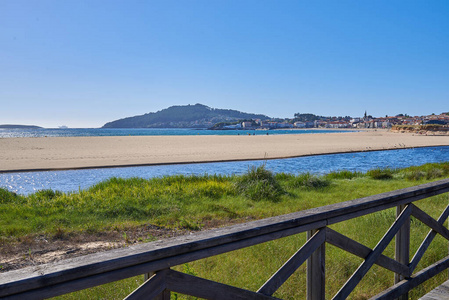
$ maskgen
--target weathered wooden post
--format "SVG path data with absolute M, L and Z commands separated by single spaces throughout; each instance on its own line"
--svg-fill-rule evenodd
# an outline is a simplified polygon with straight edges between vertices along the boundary
M 307 262 L 307 300 L 325 300 L 325 242 L 319 247 L 318 247 L 308 259 Z M 324 230 L 326 228 L 319 228 L 307 232 L 307 239 L 309 240 L 314 234 L 320 230 Z
M 410 216 L 407 221 L 403 224 L 401 228 L 396 235 L 395 246 L 395 259 L 400 263 L 405 265 L 409 265 L 410 255 Z M 407 204 L 397 206 L 396 211 L 396 217 L 398 217 L 401 213 L 407 206 Z M 395 284 L 406 278 L 399 274 L 395 273 Z M 402 300 L 408 300 L 408 292 L 397 299 Z
M 152 299 L 153 300 L 170 300 L 170 291 L 168 290 L 164 290 L 160 295 Z M 145 273 L 144 276 L 144 281 L 146 281 L 152 277 L 156 272 L 151 272 L 149 273 Z

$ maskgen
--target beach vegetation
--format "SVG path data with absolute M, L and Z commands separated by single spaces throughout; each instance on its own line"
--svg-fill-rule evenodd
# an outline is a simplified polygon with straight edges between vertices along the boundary
M 308 173 L 297 174 L 299 175 L 293 176 L 292 176 L 288 182 L 288 185 L 292 188 L 302 188 L 318 190 L 329 186 L 331 182 L 327 177 L 315 175 L 307 172 Z
M 21 203 L 19 202 L 23 201 L 23 197 L 20 196 L 13 192 L 8 191 L 6 188 L 1 188 L 0 186 L 0 204 L 13 203 Z
M 232 219 L 256 219 L 353 199 L 449 176 L 449 162 L 442 162 L 409 167 L 402 169 L 374 169 L 365 173 L 346 171 L 332 172 L 321 176 L 309 173 L 294 174 L 284 173 L 274 174 L 264 165 L 249 168 L 247 172 L 241 175 L 197 175 L 187 176 L 183 175 L 167 176 L 149 179 L 135 178 L 111 178 L 84 190 L 68 193 L 46 189 L 24 196 L 0 187 L 0 236 L 8 238 L 16 238 L 24 235 L 81 232 L 99 232 L 116 228 L 126 222 L 130 227 L 150 223 L 161 227 L 198 230 L 211 220 L 220 220 L 224 223 Z M 380 185 L 379 180 L 385 182 Z
M 415 181 L 423 180 L 422 179 L 426 178 L 426 172 L 419 170 L 412 170 L 410 171 L 406 172 L 402 175 L 408 180 Z
M 330 180 L 335 179 L 345 179 L 350 180 L 359 177 L 363 176 L 363 173 L 355 171 L 345 170 L 342 170 L 338 171 L 333 171 L 327 174 L 326 175 L 325 177 Z
M 277 180 L 274 174 L 263 165 L 257 167 L 255 166 L 250 167 L 247 173 L 237 177 L 235 183 L 235 187 L 237 192 L 242 194 L 252 200 L 258 201 L 262 200 L 277 201 L 280 199 L 281 195 L 285 193 L 283 189 Z
M 388 180 L 393 178 L 393 174 L 395 173 L 395 170 L 388 168 L 378 168 L 370 170 L 367 173 L 367 175 L 373 179 L 378 180 Z
M 148 179 L 136 178 L 112 178 L 87 189 L 69 193 L 47 190 L 24 196 L 0 188 L 0 246 L 44 238 L 50 241 L 69 239 L 81 234 L 93 235 L 108 232 L 119 232 L 125 245 L 157 239 L 149 235 L 135 239 L 131 233 L 139 228 L 150 227 L 171 230 L 194 231 L 280 215 L 377 194 L 449 177 L 449 163 L 435 163 L 401 169 L 375 169 L 365 173 L 346 171 L 333 172 L 323 175 L 309 174 L 272 173 L 265 165 L 249 168 L 245 174 L 228 176 L 216 175 L 189 176 L 181 175 Z M 256 290 L 290 257 L 303 245 L 306 238 L 304 233 L 175 267 L 180 271 L 239 287 Z M 395 219 L 394 208 L 332 225 L 331 228 L 373 249 Z M 363 260 L 334 247 L 326 245 L 327 298 L 335 294 Z M 123 298 L 142 283 L 144 277 L 140 276 L 60 297 L 64 299 L 76 299 Z M 374 266 L 351 296 L 360 299 L 368 298 L 391 285 L 392 273 L 381 268 Z M 305 266 L 301 266 L 274 296 L 286 299 L 305 298 Z M 436 219 L 447 204 L 447 193 L 416 202 L 417 206 Z M 447 255 L 447 241 L 437 236 L 430 246 L 421 268 Z M 429 229 L 412 217 L 411 254 L 416 251 Z M 444 281 L 444 274 L 412 291 L 410 295 L 412 299 L 418 298 L 440 281 Z M 390 244 L 383 254 L 394 257 L 394 247 Z M 33 256 L 34 252 L 30 248 L 23 256 Z M 8 270 L 8 265 L 3 262 L 1 272 Z M 182 295 L 175 295 L 179 299 L 191 299 Z
M 419 166 L 413 166 L 399 170 L 398 172 L 400 175 L 408 180 L 414 181 L 418 181 L 424 179 L 430 180 L 442 177 L 446 177 L 449 176 L 449 162 L 444 162 L 440 163 L 429 163 Z

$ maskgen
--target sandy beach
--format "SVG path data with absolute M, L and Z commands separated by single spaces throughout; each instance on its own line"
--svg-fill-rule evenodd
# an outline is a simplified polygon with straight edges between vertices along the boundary
M 0 172 L 70 169 L 102 167 L 148 165 L 184 163 L 211 162 L 282 158 L 332 153 L 367 151 L 432 146 L 449 146 L 449 136 L 418 135 L 410 133 L 394 133 L 382 130 L 374 131 L 316 134 L 310 134 L 238 136 L 139 136 L 107 137 L 53 137 L 31 138 L 6 138 L 0 139 Z

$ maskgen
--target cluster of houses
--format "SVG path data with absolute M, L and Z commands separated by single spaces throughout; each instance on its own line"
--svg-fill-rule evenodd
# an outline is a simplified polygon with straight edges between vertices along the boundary
M 446 112 L 439 115 L 415 116 L 400 115 L 396 116 L 388 116 L 381 118 L 362 119 L 357 122 L 353 122 L 351 128 L 390 128 L 394 125 L 428 125 L 432 124 L 439 125 L 449 125 L 449 113 Z
M 275 129 L 298 128 L 380 128 L 390 128 L 394 125 L 425 125 L 430 124 L 445 125 L 449 125 L 449 112 L 448 112 L 437 115 L 434 114 L 425 116 L 410 116 L 406 115 L 388 116 L 380 118 L 376 118 L 366 115 L 360 118 L 340 117 L 321 117 L 317 120 L 306 122 L 296 121 L 293 119 L 286 119 L 278 121 L 264 120 L 255 120 L 251 122 L 248 121 L 226 126 L 223 128 L 228 129 L 252 129 L 256 128 L 263 129 Z

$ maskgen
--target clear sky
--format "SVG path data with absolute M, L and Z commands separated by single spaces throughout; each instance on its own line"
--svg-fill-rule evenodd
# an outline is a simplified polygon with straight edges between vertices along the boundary
M 365 111 L 374 116 L 403 114 L 420 115 L 449 111 L 449 1 L 445 0 L 294 0 L 177 0 L 144 1 L 82 0 L 0 0 L 0 124 L 31 124 L 46 127 L 65 125 L 72 127 L 99 127 L 111 120 L 157 111 L 170 106 L 200 103 L 217 108 L 226 108 L 278 117 L 293 117 L 294 113 L 311 113 L 328 116 L 362 116 Z

